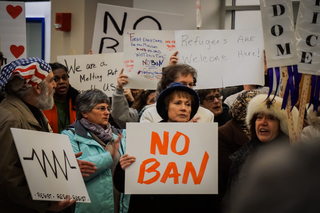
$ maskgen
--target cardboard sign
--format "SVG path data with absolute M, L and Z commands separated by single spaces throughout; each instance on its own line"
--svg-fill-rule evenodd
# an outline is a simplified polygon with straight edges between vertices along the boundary
M 126 153 L 136 157 L 136 161 L 126 169 L 125 182 L 125 194 L 218 194 L 218 188 L 218 128 L 217 123 L 127 123 L 127 134 Z
M 292 0 L 261 0 L 260 5 L 263 28 L 264 40 L 264 48 L 265 46 L 267 64 L 268 68 L 273 67 L 288 66 L 297 64 L 296 46 L 296 42 L 294 29 L 294 25 L 292 4 Z
M 64 200 L 68 194 L 71 199 L 75 199 L 79 202 L 89 203 L 91 202 L 89 197 L 77 162 L 70 143 L 68 136 L 64 135 L 44 132 L 27 130 L 14 128 L 10 128 L 12 133 L 19 156 L 33 200 L 60 201 Z
M 263 41 L 261 29 L 253 29 L 251 30 L 210 30 L 176 31 L 175 33 L 176 47 L 179 52 L 179 63 L 185 63 L 194 67 L 198 71 L 198 76 L 196 89 L 216 88 L 246 84 L 251 84 L 264 85 L 263 50 Z
M 163 13 L 125 7 L 114 6 L 105 4 L 98 3 L 97 6 L 96 18 L 95 23 L 93 39 L 92 48 L 93 53 L 108 53 L 123 52 L 123 35 L 125 29 L 130 30 L 179 30 L 183 25 L 183 16 L 174 14 Z
M 79 55 L 74 55 L 58 56 L 57 59 L 58 62 L 64 65 L 68 68 L 69 80 L 71 85 L 82 92 L 83 91 L 91 89 L 99 89 L 106 93 L 110 98 L 117 85 L 117 78 L 120 72 L 123 67 L 123 53 L 116 53 L 112 54 L 110 53 L 108 54 Z
M 26 58 L 26 30 L 25 7 L 25 3 L 21 2 L 5 1 L 0 1 L 0 25 L 1 51 L 5 58 L 3 66 L 19 58 Z
M 302 73 L 314 75 L 320 75 L 320 51 L 318 42 L 320 35 L 320 22 L 319 17 L 320 1 L 300 0 L 299 15 L 297 21 L 296 34 L 297 42 L 298 66 L 298 72 Z
M 162 75 L 162 68 L 168 65 L 170 57 L 176 50 L 175 45 L 174 35 L 174 31 L 135 30 L 131 30 L 126 32 L 124 36 L 124 54 L 125 72 L 123 72 L 129 76 L 129 83 L 125 86 L 129 88 L 144 89 L 155 89 Z

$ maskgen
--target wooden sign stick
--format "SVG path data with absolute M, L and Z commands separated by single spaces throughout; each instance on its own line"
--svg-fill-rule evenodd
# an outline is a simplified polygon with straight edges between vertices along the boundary
M 313 75 L 307 74 L 303 74 L 302 76 L 302 80 L 303 84 L 302 85 L 302 89 L 300 94 L 299 113 L 298 121 L 296 129 L 296 135 L 299 139 L 303 128 L 304 118 L 306 106 L 307 101 L 310 87 L 311 76 Z
M 286 109 L 287 110 L 288 126 L 290 142 L 290 144 L 293 144 L 297 139 L 294 126 L 292 114 L 290 110 L 291 108 L 291 92 L 290 90 L 288 95 Z M 285 87 L 283 87 L 283 91 L 285 91 L 287 83 L 288 79 L 288 73 L 287 68 L 288 67 L 285 66 L 281 67 L 282 74 L 282 78 L 283 84 Z

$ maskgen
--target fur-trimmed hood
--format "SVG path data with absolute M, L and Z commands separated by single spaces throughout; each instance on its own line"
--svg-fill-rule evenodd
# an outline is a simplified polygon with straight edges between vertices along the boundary
M 266 102 L 267 96 L 267 94 L 260 94 L 256 96 L 249 102 L 247 110 L 246 122 L 248 126 L 249 130 L 250 128 L 250 122 L 254 114 L 262 112 L 268 114 L 270 114 L 276 117 L 280 122 L 280 128 L 282 132 L 289 136 L 288 126 L 287 111 L 285 110 L 281 110 L 282 103 L 283 99 L 279 97 L 276 96 L 272 103 L 271 102 L 271 97 Z M 292 110 L 292 115 L 294 123 L 295 127 L 298 121 L 298 111 L 295 106 Z

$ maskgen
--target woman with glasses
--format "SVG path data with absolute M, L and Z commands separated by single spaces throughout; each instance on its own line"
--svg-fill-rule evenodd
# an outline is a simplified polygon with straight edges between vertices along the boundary
M 223 125 L 231 119 L 229 112 L 229 108 L 227 104 L 222 103 L 222 97 L 220 94 L 218 89 L 204 89 L 200 90 L 197 90 L 200 100 L 200 105 L 205 108 L 211 111 L 214 115 L 214 122 L 218 122 L 218 126 L 222 126 Z
M 173 82 L 178 82 L 192 89 L 196 84 L 197 75 L 197 71 L 192 67 L 186 64 L 178 64 L 174 65 L 171 65 L 163 68 L 162 72 L 162 76 L 157 86 L 156 97 Z M 143 113 L 140 118 L 140 122 L 147 122 L 156 123 L 162 120 L 162 119 L 158 113 L 156 107 L 156 103 L 148 107 Z M 197 122 L 213 122 L 214 118 L 213 113 L 203 107 L 199 107 L 197 113 L 192 117 L 192 121 Z
M 110 213 L 115 211 L 116 206 L 120 206 L 121 209 L 128 207 L 127 197 L 123 197 L 120 199 L 113 189 L 112 173 L 120 157 L 124 153 L 125 147 L 125 130 L 122 131 L 111 126 L 109 122 L 110 112 L 110 104 L 108 96 L 97 88 L 93 90 L 88 90 L 80 94 L 76 99 L 76 114 L 77 120 L 65 130 L 61 133 L 68 136 L 71 142 L 74 153 L 82 152 L 83 153 L 79 159 L 88 161 L 94 163 L 97 168 L 96 172 L 88 177 L 84 178 L 85 183 L 91 202 L 90 204 L 86 203 L 76 203 L 75 213 L 86 212 L 106 212 Z M 121 200 L 120 204 L 114 202 Z

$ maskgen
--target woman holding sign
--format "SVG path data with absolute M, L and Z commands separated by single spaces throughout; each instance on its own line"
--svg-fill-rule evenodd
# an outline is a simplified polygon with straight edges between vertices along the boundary
M 75 213 L 88 212 L 104 212 L 113 213 L 116 205 L 114 203 L 116 199 L 114 194 L 112 176 L 112 170 L 117 163 L 125 147 L 125 131 L 121 132 L 121 130 L 117 129 L 110 125 L 109 121 L 110 113 L 110 104 L 108 96 L 100 90 L 95 89 L 93 90 L 88 90 L 80 94 L 76 99 L 76 114 L 77 120 L 65 130 L 61 133 L 68 136 L 71 142 L 74 153 L 83 152 L 82 156 L 79 159 L 88 161 L 94 163 L 97 168 L 96 172 L 88 177 L 83 178 L 92 204 L 82 203 L 76 203 Z M 125 197 L 121 199 L 120 208 L 127 208 L 128 204 Z
M 131 195 L 129 208 L 129 212 L 178 212 L 200 212 L 213 211 L 214 200 L 212 195 L 174 195 L 170 194 L 164 195 L 157 195 Z M 156 107 L 158 112 L 162 119 L 160 122 L 190 122 L 194 115 L 196 114 L 199 107 L 199 98 L 196 92 L 192 89 L 178 82 L 174 82 L 161 92 L 158 98 Z M 131 165 L 135 161 L 134 157 L 124 154 L 120 159 L 121 168 L 124 169 Z M 119 181 L 125 179 L 118 176 L 121 171 L 117 170 L 115 174 L 117 177 L 114 178 L 116 188 L 124 189 L 123 183 Z

